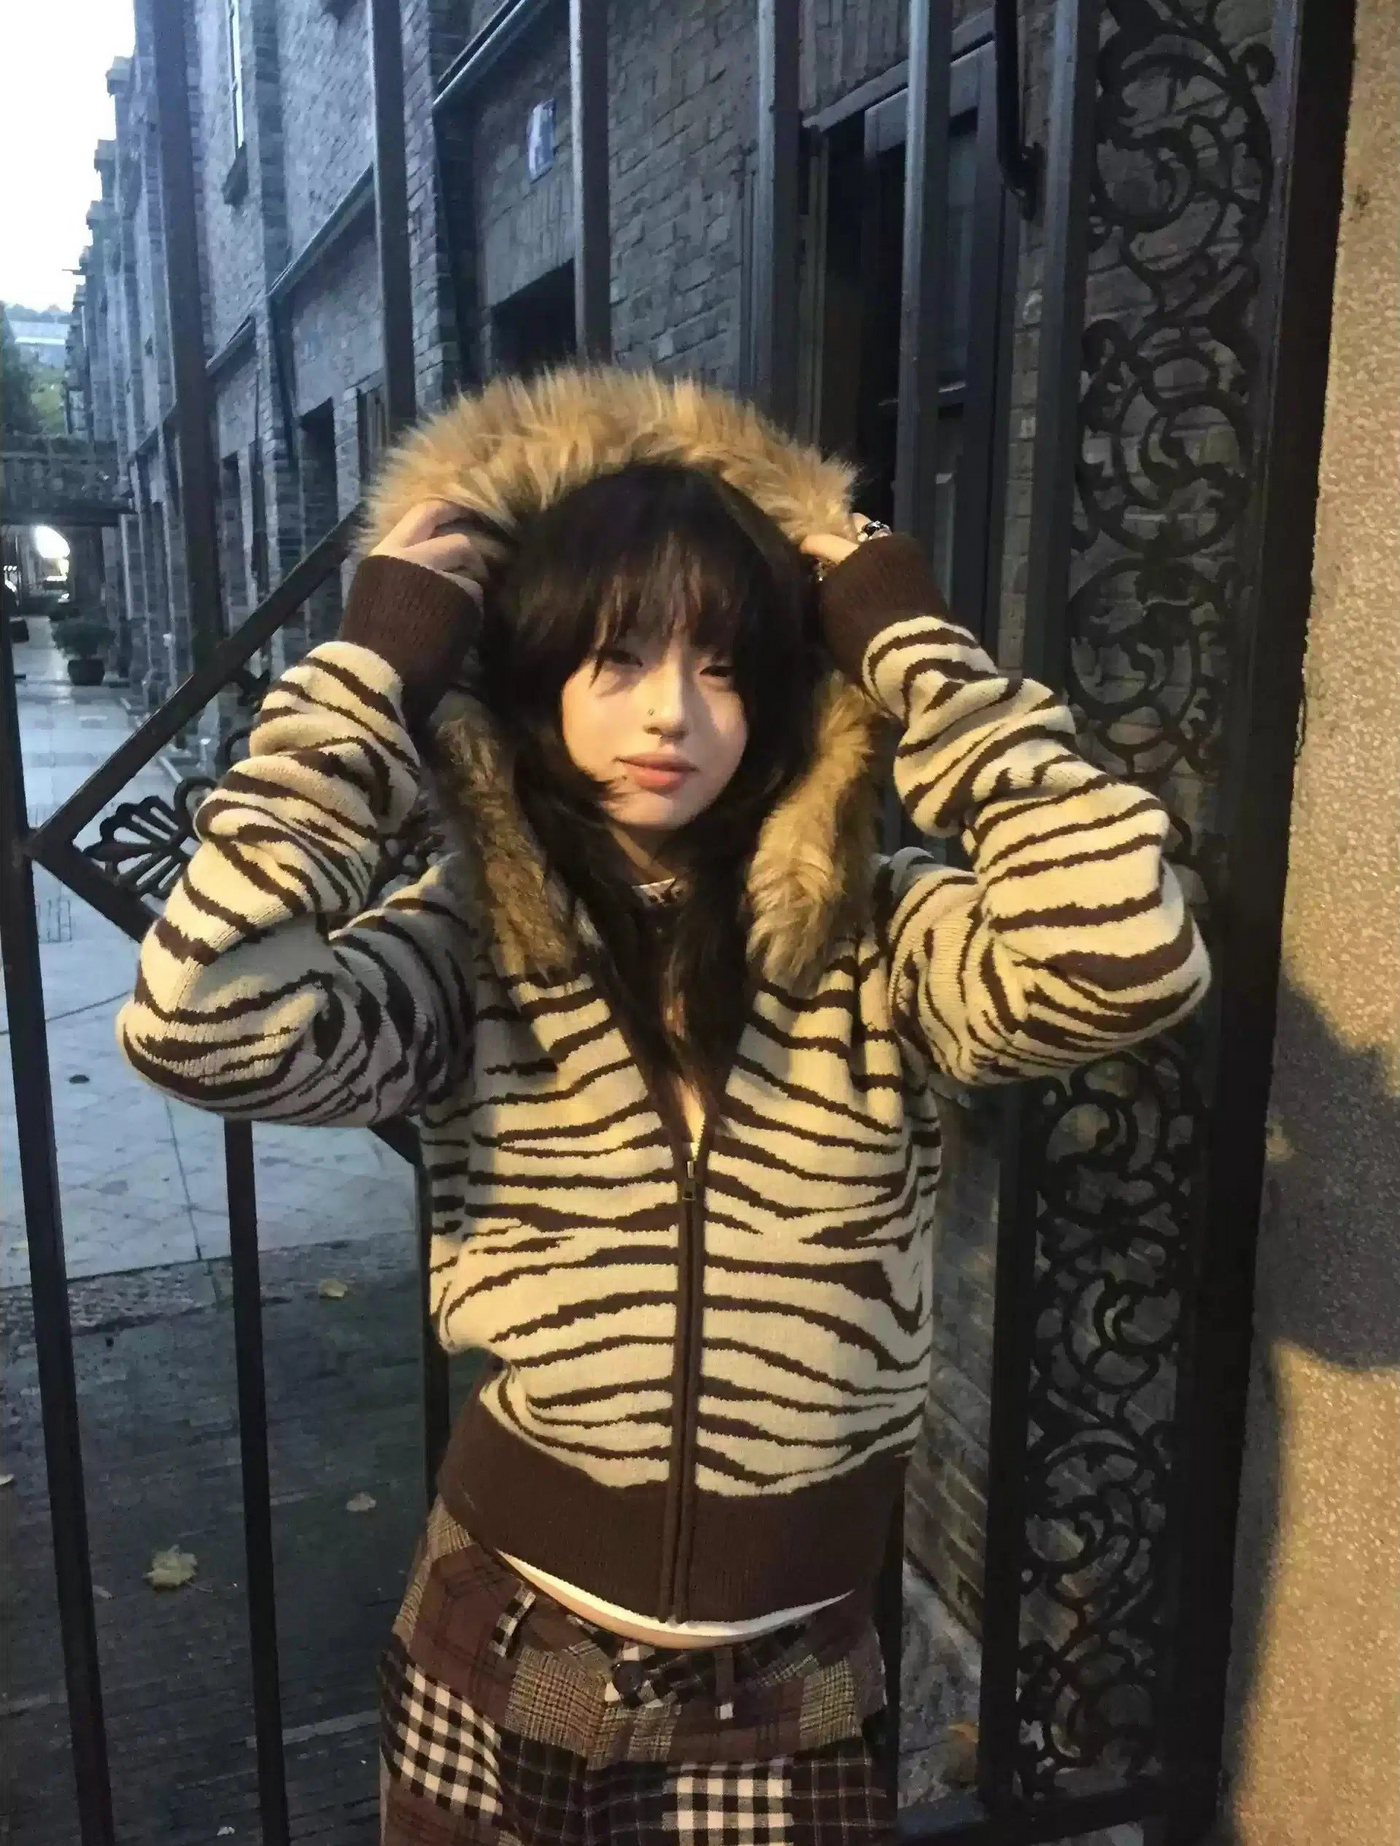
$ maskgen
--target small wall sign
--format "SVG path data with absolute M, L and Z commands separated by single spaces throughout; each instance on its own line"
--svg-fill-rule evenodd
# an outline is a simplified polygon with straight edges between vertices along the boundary
M 534 106 L 529 114 L 527 136 L 527 161 L 529 176 L 532 181 L 537 180 L 552 168 L 555 162 L 556 147 L 555 134 L 555 99 L 551 98 Z

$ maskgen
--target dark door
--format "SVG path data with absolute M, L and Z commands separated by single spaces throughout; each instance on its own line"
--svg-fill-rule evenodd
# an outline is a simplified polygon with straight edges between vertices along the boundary
M 989 43 L 958 57 L 952 66 L 946 178 L 948 222 L 938 411 L 939 443 L 934 564 L 958 618 L 983 638 L 995 632 L 1001 505 L 998 471 L 1007 325 L 1002 285 L 1006 222 L 1005 194 L 996 162 L 993 48 Z M 815 432 L 823 445 L 854 457 L 862 467 L 861 509 L 883 519 L 892 518 L 903 253 L 907 92 L 901 90 L 833 128 L 814 152 L 815 250 L 819 251 L 821 301 L 816 309 Z
M 574 355 L 576 342 L 573 265 L 571 261 L 558 266 L 493 307 L 491 318 L 493 369 L 527 375 L 555 361 Z

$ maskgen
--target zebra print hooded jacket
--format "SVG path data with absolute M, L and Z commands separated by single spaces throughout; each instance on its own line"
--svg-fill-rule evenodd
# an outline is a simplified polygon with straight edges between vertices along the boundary
M 198 848 L 142 949 L 138 986 L 117 1021 L 125 1056 L 169 1094 L 231 1117 L 344 1125 L 416 1116 L 432 1191 L 431 1308 L 445 1350 L 488 1349 L 498 1360 L 459 1414 L 438 1480 L 447 1508 L 483 1541 L 617 1604 L 662 1620 L 739 1620 L 840 1594 L 872 1579 L 925 1401 L 939 1158 L 937 1073 L 969 1086 L 1061 1070 L 1157 1033 L 1191 1010 L 1209 981 L 1205 953 L 1163 852 L 1168 816 L 1154 796 L 1111 779 L 1076 754 L 1071 714 L 1051 691 L 1003 672 L 944 612 L 914 543 L 897 535 L 861 546 L 825 579 L 839 662 L 821 696 L 816 760 L 764 825 L 748 874 L 757 990 L 724 1096 L 693 1150 L 666 1124 L 578 951 L 581 932 L 515 801 L 504 738 L 469 700 L 436 714 L 434 788 L 456 835 L 454 849 L 411 886 L 367 904 L 383 850 L 417 797 L 424 770 L 403 719 L 403 681 L 382 653 L 346 638 L 318 646 L 268 690 L 249 750 L 198 810 Z M 818 530 L 854 535 L 851 469 L 787 438 L 726 393 L 651 373 L 568 366 L 528 382 L 501 379 L 427 423 L 392 459 L 372 505 L 371 542 L 421 498 L 445 498 L 511 523 L 595 470 L 648 456 L 713 467 L 797 540 Z M 875 851 L 884 733 L 899 798 L 924 836 L 961 836 L 973 870 L 951 869 L 926 850 Z M 352 593 L 400 606 L 462 593 L 414 566 L 379 559 Z

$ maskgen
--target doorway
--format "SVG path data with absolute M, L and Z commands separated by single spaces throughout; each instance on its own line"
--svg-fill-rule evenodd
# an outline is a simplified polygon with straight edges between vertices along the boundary
M 1010 361 L 1007 289 L 1008 206 L 996 158 L 994 49 L 988 41 L 955 57 L 951 71 L 946 195 L 947 223 L 938 402 L 938 458 L 933 565 L 957 619 L 985 641 L 995 638 L 999 592 L 1006 385 Z M 901 88 L 828 127 L 813 143 L 808 166 L 811 362 L 807 374 L 807 427 L 821 446 L 850 456 L 861 468 L 860 510 L 889 521 L 893 512 L 903 248 L 907 89 Z
M 573 262 L 569 261 L 554 268 L 497 304 L 490 312 L 492 369 L 527 376 L 554 362 L 574 356 L 576 344 Z

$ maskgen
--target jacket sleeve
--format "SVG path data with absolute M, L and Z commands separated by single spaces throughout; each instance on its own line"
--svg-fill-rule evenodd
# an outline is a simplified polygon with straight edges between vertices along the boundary
M 354 642 L 323 643 L 279 679 L 265 697 L 245 760 L 232 768 L 196 811 L 197 848 L 141 947 L 136 988 L 116 1019 L 120 1049 L 139 1074 L 173 1096 L 228 1117 L 304 1123 L 371 1124 L 414 1111 L 449 1094 L 468 1065 L 473 1021 L 471 930 L 453 897 L 451 865 L 441 865 L 371 909 L 363 907 L 386 840 L 400 827 L 420 787 L 419 757 L 403 721 L 400 676 L 379 653 Z
M 892 1015 L 952 1078 L 966 1085 L 996 1083 L 1080 1065 L 1159 1033 L 1193 1010 L 1209 987 L 1209 965 L 1202 941 L 1164 851 L 1170 818 L 1151 792 L 1113 779 L 1077 754 L 1072 713 L 1052 692 L 1031 680 L 1001 671 L 968 632 L 951 622 L 915 541 L 895 534 L 863 544 L 825 582 L 829 637 L 841 663 L 903 727 L 892 773 L 902 805 L 923 834 L 963 838 L 972 871 L 945 867 L 923 848 L 904 848 L 883 862 L 876 882 L 877 912 L 890 957 Z

